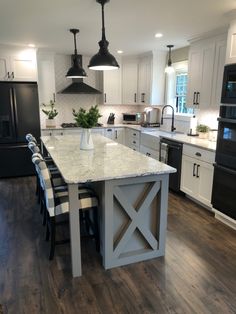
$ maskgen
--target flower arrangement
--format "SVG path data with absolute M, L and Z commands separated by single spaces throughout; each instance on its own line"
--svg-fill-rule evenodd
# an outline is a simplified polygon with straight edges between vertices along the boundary
M 53 120 L 58 114 L 58 112 L 55 108 L 55 101 L 54 103 L 51 99 L 50 101 L 51 102 L 47 105 L 43 103 L 43 106 L 47 108 L 47 107 L 51 107 L 50 108 L 49 110 L 43 109 L 42 108 L 42 112 L 46 115 L 49 120 Z
M 91 106 L 87 113 L 86 110 L 82 108 L 81 107 L 77 113 L 75 109 L 72 110 L 72 113 L 76 122 L 77 126 L 84 128 L 91 128 L 96 126 L 98 121 L 98 119 L 103 115 L 100 115 L 99 110 L 97 105 L 93 106 Z

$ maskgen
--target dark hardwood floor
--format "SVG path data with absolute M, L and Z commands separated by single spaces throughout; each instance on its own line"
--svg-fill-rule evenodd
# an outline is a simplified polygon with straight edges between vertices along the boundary
M 73 280 L 71 276 L 70 251 L 69 245 L 57 247 L 54 260 L 50 262 L 48 258 L 48 244 L 44 240 L 44 228 L 41 223 L 39 211 L 34 192 L 35 186 L 33 177 L 0 180 L 0 313 L 31 313 L 81 313 L 110 313 L 224 313 L 236 313 L 236 232 L 214 219 L 211 213 L 185 198 L 170 194 L 166 253 L 165 257 L 105 271 L 101 265 L 101 258 L 95 250 L 94 243 L 88 240 L 82 242 L 82 254 L 83 276 Z

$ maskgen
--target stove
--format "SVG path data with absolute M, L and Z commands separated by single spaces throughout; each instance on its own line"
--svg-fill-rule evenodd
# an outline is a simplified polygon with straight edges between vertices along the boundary
M 146 123 L 142 123 L 141 126 L 145 128 L 156 128 L 160 127 L 160 123 L 150 123 L 144 122 Z
M 76 123 L 62 123 L 61 126 L 63 128 L 74 128 L 78 127 Z M 94 127 L 101 127 L 104 125 L 100 123 L 96 123 L 98 124 Z

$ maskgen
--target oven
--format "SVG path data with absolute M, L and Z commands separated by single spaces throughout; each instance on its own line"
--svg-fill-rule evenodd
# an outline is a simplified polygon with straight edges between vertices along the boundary
M 219 122 L 218 127 L 218 135 L 217 139 L 216 156 L 214 167 L 213 187 L 212 192 L 212 204 L 215 209 L 221 212 L 234 219 L 236 219 L 236 106 L 220 106 L 220 116 L 218 119 Z

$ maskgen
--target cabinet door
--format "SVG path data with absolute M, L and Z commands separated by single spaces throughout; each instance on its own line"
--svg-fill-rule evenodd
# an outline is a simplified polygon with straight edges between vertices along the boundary
M 149 57 L 144 57 L 140 59 L 138 71 L 138 102 L 141 104 L 150 104 L 150 99 L 151 79 L 151 65 L 152 67 L 151 58 Z
M 157 160 L 159 160 L 159 152 L 143 145 L 140 145 L 140 152 L 149 157 L 153 158 Z
M 201 48 L 197 47 L 193 47 L 195 48 L 190 48 L 189 55 L 188 76 L 188 86 L 187 97 L 187 101 L 186 105 L 190 107 L 194 107 L 192 106 L 195 105 L 196 95 L 196 91 L 200 91 L 201 83 L 202 63 L 202 53 Z
M 221 92 L 222 88 L 223 76 L 225 62 L 226 50 L 226 46 L 227 44 L 226 39 L 222 39 L 216 43 L 215 63 L 214 67 L 214 71 L 213 80 L 214 78 L 213 84 L 212 95 L 211 106 L 214 108 L 219 108 L 221 101 Z
M 29 52 L 24 52 L 16 54 L 11 56 L 11 68 L 12 80 L 17 81 L 37 81 L 37 70 L 36 57 L 35 52 L 31 51 Z
M 121 144 L 124 144 L 124 128 L 115 128 L 114 131 L 113 136 L 113 140 Z
M 114 129 L 112 128 L 106 128 L 104 131 L 104 136 L 108 138 L 113 139 L 114 137 Z
M 8 80 L 10 76 L 10 68 L 9 57 L 3 54 L 0 54 L 0 79 L 1 81 Z
M 198 189 L 198 200 L 202 203 L 210 207 L 211 207 L 212 183 L 213 185 L 213 175 L 214 169 L 212 164 L 210 164 L 203 162 L 198 162 L 197 169 Z
M 55 75 L 54 62 L 54 58 L 53 54 L 49 53 L 48 54 L 44 54 L 40 53 L 42 54 L 38 54 L 38 79 L 39 99 L 39 103 L 42 104 L 42 103 L 49 104 L 50 100 L 51 100 L 55 101 L 55 97 L 56 93 L 55 88 Z
M 195 160 L 195 159 L 192 158 L 184 155 L 182 157 L 182 161 L 181 180 L 181 191 L 182 191 L 191 196 L 195 198 L 197 197 L 198 187 L 198 181 L 196 177 L 196 168 L 197 164 Z
M 138 63 L 137 59 L 133 59 L 135 60 L 128 60 L 122 63 L 122 103 L 125 104 L 135 104 L 137 103 L 137 99 L 138 79 Z
M 103 73 L 104 93 L 104 104 L 121 104 L 121 69 L 116 69 L 118 70 L 108 71 L 104 71 Z
M 211 44 L 205 46 L 202 50 L 202 64 L 201 85 L 200 90 L 196 90 L 201 93 L 197 95 L 197 103 L 200 107 L 199 106 L 200 109 L 207 108 L 211 105 L 211 99 L 213 83 L 213 70 L 214 66 L 215 48 L 215 43 L 209 43 Z

